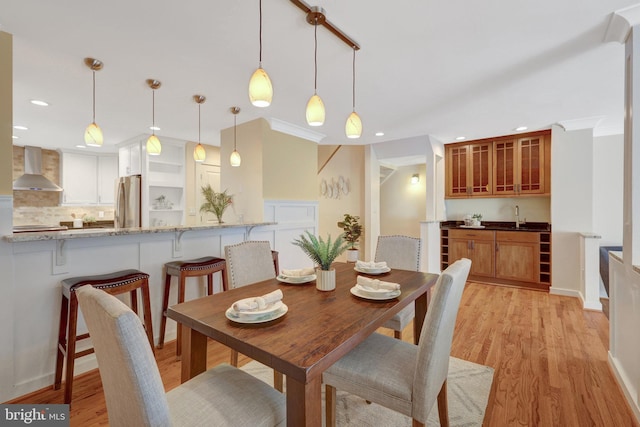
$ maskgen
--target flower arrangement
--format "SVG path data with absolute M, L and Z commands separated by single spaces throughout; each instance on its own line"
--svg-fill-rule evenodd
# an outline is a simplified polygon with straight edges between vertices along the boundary
M 217 192 L 208 184 L 201 188 L 202 194 L 206 201 L 201 205 L 200 212 L 209 212 L 215 214 L 216 217 L 219 223 L 223 223 L 222 218 L 223 215 L 228 206 L 232 205 L 233 201 L 233 195 L 228 195 L 226 189 L 222 192 Z
M 358 241 L 363 231 L 363 227 L 359 222 L 359 216 L 353 216 L 349 214 L 344 214 L 344 219 L 336 224 L 338 227 L 343 229 L 344 233 L 343 235 L 345 240 L 351 244 L 350 250 L 355 250 Z
M 321 237 L 317 237 L 306 230 L 306 236 L 303 234 L 292 242 L 294 246 L 299 246 L 308 257 L 323 270 L 328 271 L 334 260 L 348 248 L 349 242 L 344 241 L 342 234 L 336 238 L 333 242 L 329 234 L 326 241 Z

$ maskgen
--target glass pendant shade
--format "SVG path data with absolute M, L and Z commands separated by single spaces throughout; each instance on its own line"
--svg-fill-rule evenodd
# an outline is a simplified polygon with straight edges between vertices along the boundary
M 103 134 L 99 126 L 93 121 L 86 129 L 84 135 L 85 145 L 93 147 L 101 147 L 103 144 Z
M 323 126 L 325 119 L 325 108 L 322 99 L 315 93 L 309 100 L 307 105 L 306 112 L 306 117 L 307 123 L 311 126 Z
M 237 150 L 236 151 L 235 148 L 230 157 L 230 165 L 233 167 L 239 167 L 241 164 L 241 157 Z
M 263 68 L 259 67 L 253 74 L 250 80 L 249 87 L 249 97 L 252 104 L 257 107 L 267 107 L 271 104 L 273 95 L 273 89 L 271 81 L 267 73 Z
M 147 153 L 150 155 L 159 155 L 161 152 L 161 144 L 159 140 L 156 135 L 151 135 L 148 139 L 146 145 Z
M 194 160 L 197 162 L 203 162 L 206 158 L 206 151 L 204 147 L 203 147 L 201 143 L 198 143 L 195 148 L 193 154 Z
M 354 110 L 347 119 L 345 127 L 345 132 L 347 137 L 352 139 L 359 138 L 362 133 L 362 122 L 358 114 Z

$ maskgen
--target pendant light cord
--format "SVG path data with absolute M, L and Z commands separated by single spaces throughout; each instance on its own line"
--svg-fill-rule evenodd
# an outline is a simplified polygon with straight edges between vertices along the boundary
M 259 25 L 259 67 L 262 68 L 262 0 L 260 0 L 259 3 L 259 16 L 260 20 Z
M 314 31 L 314 94 L 317 94 L 317 18 L 315 18 Z
M 234 114 L 234 153 L 236 150 L 236 134 L 237 124 L 236 120 L 237 116 L 238 115 Z
M 356 79 L 355 68 L 355 64 L 356 50 L 354 46 L 353 50 L 353 54 L 352 79 L 353 83 L 352 88 L 352 106 L 354 113 L 355 111 L 355 83 Z
M 152 135 L 155 135 L 155 91 L 156 90 L 152 89 Z
M 201 122 L 200 117 L 201 119 L 200 112 L 200 104 L 198 104 L 198 143 L 200 144 L 201 139 L 200 128 L 201 127 L 200 124 Z
M 93 123 L 95 123 L 95 69 L 93 72 Z

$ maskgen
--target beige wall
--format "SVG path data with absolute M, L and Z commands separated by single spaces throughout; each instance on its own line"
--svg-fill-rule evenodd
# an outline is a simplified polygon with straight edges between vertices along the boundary
M 426 217 L 426 165 L 418 165 L 399 167 L 382 185 L 380 189 L 380 235 L 405 235 L 415 237 L 420 237 L 420 221 L 424 221 Z M 419 184 L 411 184 L 411 176 L 417 173 L 420 177 Z
M 196 205 L 197 193 L 200 189 L 197 184 L 198 180 L 196 176 L 196 163 L 193 157 L 193 152 L 197 143 L 188 141 L 185 146 L 185 205 L 186 209 L 185 224 L 191 226 L 197 224 L 197 216 L 199 212 L 199 206 Z M 218 166 L 220 165 L 220 147 L 202 144 L 206 152 L 206 157 L 203 163 Z M 196 215 L 190 215 L 192 208 Z
M 13 102 L 12 95 L 12 38 L 11 34 L 0 31 L 0 195 L 12 195 L 12 161 L 13 157 L 12 148 L 12 106 Z
M 364 204 L 364 146 L 348 146 L 342 145 L 317 177 L 315 197 L 319 198 L 319 235 L 325 237 L 330 233 L 333 239 L 343 232 L 337 226 L 337 222 L 343 219 L 345 213 L 360 217 L 360 223 L 364 226 L 365 221 Z M 320 187 L 323 180 L 328 184 L 337 181 L 342 176 L 349 184 L 349 191 L 347 195 L 340 194 L 339 199 L 329 198 L 320 193 Z M 335 150 L 336 146 L 330 146 L 318 145 L 319 158 L 328 158 L 328 152 Z M 359 241 L 360 259 L 364 259 L 363 250 L 365 246 L 364 234 Z M 338 260 L 345 260 L 347 255 L 342 255 Z

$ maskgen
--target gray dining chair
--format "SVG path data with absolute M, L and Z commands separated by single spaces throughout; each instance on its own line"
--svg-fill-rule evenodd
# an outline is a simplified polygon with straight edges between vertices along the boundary
M 419 238 L 399 235 L 390 235 L 388 236 L 379 236 L 374 259 L 376 262 L 385 261 L 390 268 L 414 271 L 419 271 L 421 243 Z M 395 315 L 384 324 L 385 327 L 393 330 L 395 338 L 402 340 L 402 332 L 415 316 L 415 304 L 410 304 Z
M 269 241 L 246 241 L 237 244 L 225 246 L 226 271 L 228 286 L 232 289 L 274 278 L 279 274 L 278 252 L 271 250 Z M 283 391 L 283 375 L 274 370 L 274 387 L 279 391 Z M 238 351 L 232 349 L 230 362 L 232 366 L 238 366 Z
M 447 382 L 448 369 L 453 335 L 459 305 L 471 264 L 469 259 L 463 258 L 450 265 L 440 276 L 436 284 L 421 333 L 418 345 L 413 344 L 376 333 L 373 334 L 334 364 L 323 373 L 323 382 L 326 387 L 326 414 L 327 426 L 335 426 L 336 416 L 336 389 L 342 390 L 406 415 L 413 419 L 413 426 L 424 426 L 430 411 L 437 399 L 440 423 L 442 427 L 448 427 Z
M 130 308 L 115 297 L 91 286 L 84 286 L 77 290 L 77 297 L 94 345 L 105 396 L 109 422 L 111 427 L 128 426 L 199 426 L 203 425 L 220 426 L 258 425 L 269 426 L 286 424 L 286 403 L 284 395 L 258 379 L 237 368 L 222 364 L 199 375 L 166 393 L 153 353 L 140 319 Z

